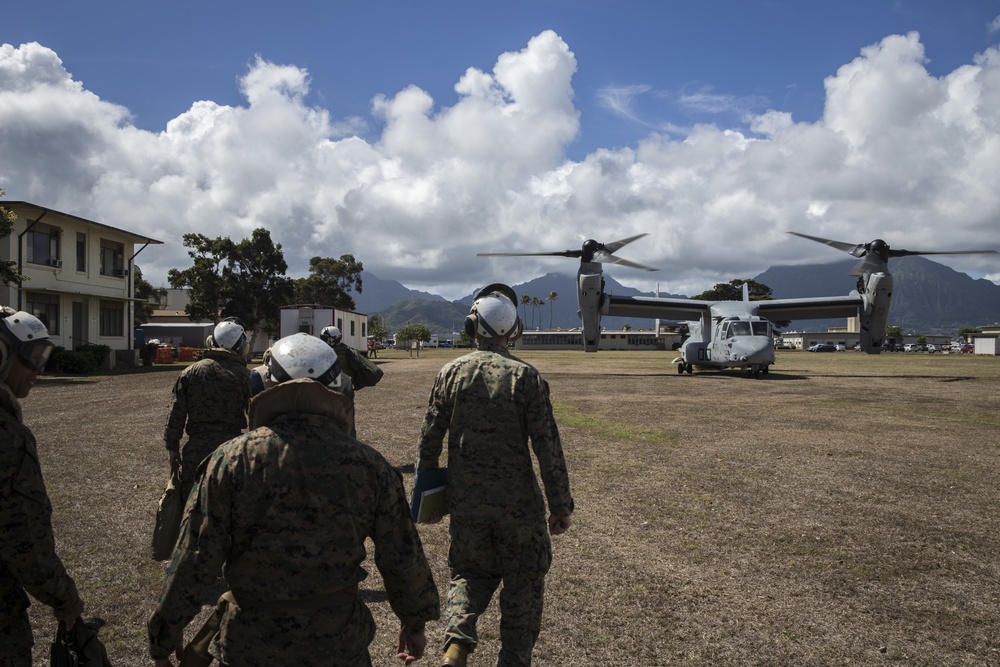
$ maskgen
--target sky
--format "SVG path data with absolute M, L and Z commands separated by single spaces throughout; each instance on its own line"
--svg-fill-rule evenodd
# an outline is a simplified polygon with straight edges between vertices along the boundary
M 567 258 L 479 258 L 480 253 L 578 250 L 588 237 L 603 242 L 649 234 L 617 253 L 659 271 L 610 266 L 605 270 L 627 286 L 693 295 L 721 282 L 754 276 L 771 266 L 839 261 L 847 256 L 784 232 L 793 231 L 856 244 L 883 237 L 892 247 L 914 250 L 1000 249 L 1000 0 L 720 0 L 711 2 L 574 0 L 305 2 L 134 2 L 125 0 L 21 2 L 2 1 L 0 14 L 0 185 L 7 201 L 27 201 L 162 240 L 135 259 L 153 285 L 166 285 L 167 270 L 192 265 L 181 239 L 186 232 L 243 239 L 262 226 L 283 249 L 291 277 L 306 276 L 309 257 L 353 255 L 376 276 L 455 299 L 495 281 L 518 284 L 550 272 L 575 273 L 577 263 Z M 931 258 L 961 271 L 1000 283 L 1000 255 L 958 255 Z

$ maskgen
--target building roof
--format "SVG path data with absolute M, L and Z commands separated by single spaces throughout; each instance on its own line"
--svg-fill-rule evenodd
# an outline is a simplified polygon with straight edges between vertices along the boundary
M 163 244 L 163 242 L 141 234 L 118 228 L 74 215 L 25 201 L 8 201 L 2 203 L 3 207 L 8 209 L 15 206 L 31 207 L 41 212 L 57 214 L 83 222 L 87 224 L 96 226 L 111 230 L 131 237 L 147 244 Z

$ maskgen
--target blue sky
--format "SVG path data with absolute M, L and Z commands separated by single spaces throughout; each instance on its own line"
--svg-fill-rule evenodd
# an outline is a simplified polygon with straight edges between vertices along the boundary
M 623 255 L 664 269 L 656 279 L 687 293 L 776 264 L 842 258 L 781 235 L 786 228 L 856 242 L 892 233 L 895 246 L 999 247 L 1000 204 L 981 180 L 996 179 L 997 110 L 983 103 L 997 93 L 1000 0 L 932 1 L 611 2 L 542 0 L 533 2 L 193 2 L 4 3 L 0 60 L 0 184 L 9 199 L 33 201 L 170 241 L 142 268 L 155 279 L 187 258 L 176 238 L 213 220 L 211 229 L 238 237 L 263 224 L 283 244 L 293 273 L 303 273 L 310 255 L 353 253 L 379 276 L 456 297 L 497 278 L 514 283 L 569 266 L 542 261 L 476 260 L 475 251 L 562 250 L 592 236 L 607 241 L 649 231 L 649 242 Z M 939 259 L 971 274 L 1000 279 L 1000 266 L 988 258 Z M 650 277 L 616 269 L 617 279 L 639 286 Z M 933 148 L 934 164 L 925 164 L 915 145 Z M 947 135 L 964 131 L 960 150 Z M 946 184 L 933 194 L 922 183 Z

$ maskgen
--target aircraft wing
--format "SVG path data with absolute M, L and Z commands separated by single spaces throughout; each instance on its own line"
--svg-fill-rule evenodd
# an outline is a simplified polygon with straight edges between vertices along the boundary
M 859 310 L 864 307 L 863 299 L 857 292 L 853 292 L 850 296 L 839 296 L 790 299 L 762 300 L 753 302 L 757 308 L 758 314 L 772 321 L 786 321 L 806 319 L 820 319 L 858 316 Z
M 629 297 L 608 295 L 608 316 L 642 318 L 696 321 L 701 319 L 704 313 L 709 312 L 712 302 L 677 298 L 643 297 Z

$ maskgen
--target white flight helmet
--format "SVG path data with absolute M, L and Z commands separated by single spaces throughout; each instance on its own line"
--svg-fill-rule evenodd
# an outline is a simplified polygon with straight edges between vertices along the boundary
M 466 333 L 471 337 L 487 339 L 504 336 L 513 341 L 521 335 L 523 328 L 517 312 L 517 298 L 515 292 L 507 285 L 496 283 L 484 288 L 477 294 L 465 323 Z
M 247 337 L 244 328 L 238 323 L 231 321 L 222 321 L 214 329 L 212 335 L 214 346 L 240 353 L 247 342 Z
M 15 356 L 30 368 L 39 372 L 43 370 L 54 347 L 46 327 L 38 318 L 24 311 L 15 311 L 7 306 L 0 309 L 0 378 L 6 379 Z
M 339 328 L 331 325 L 323 328 L 320 334 L 320 338 L 327 343 L 331 345 L 341 342 L 342 338 L 342 334 Z
M 310 378 L 332 388 L 340 389 L 342 376 L 336 352 L 328 345 L 316 337 L 300 332 L 281 339 L 271 347 L 265 361 L 270 379 L 275 382 L 280 383 L 296 379 Z

